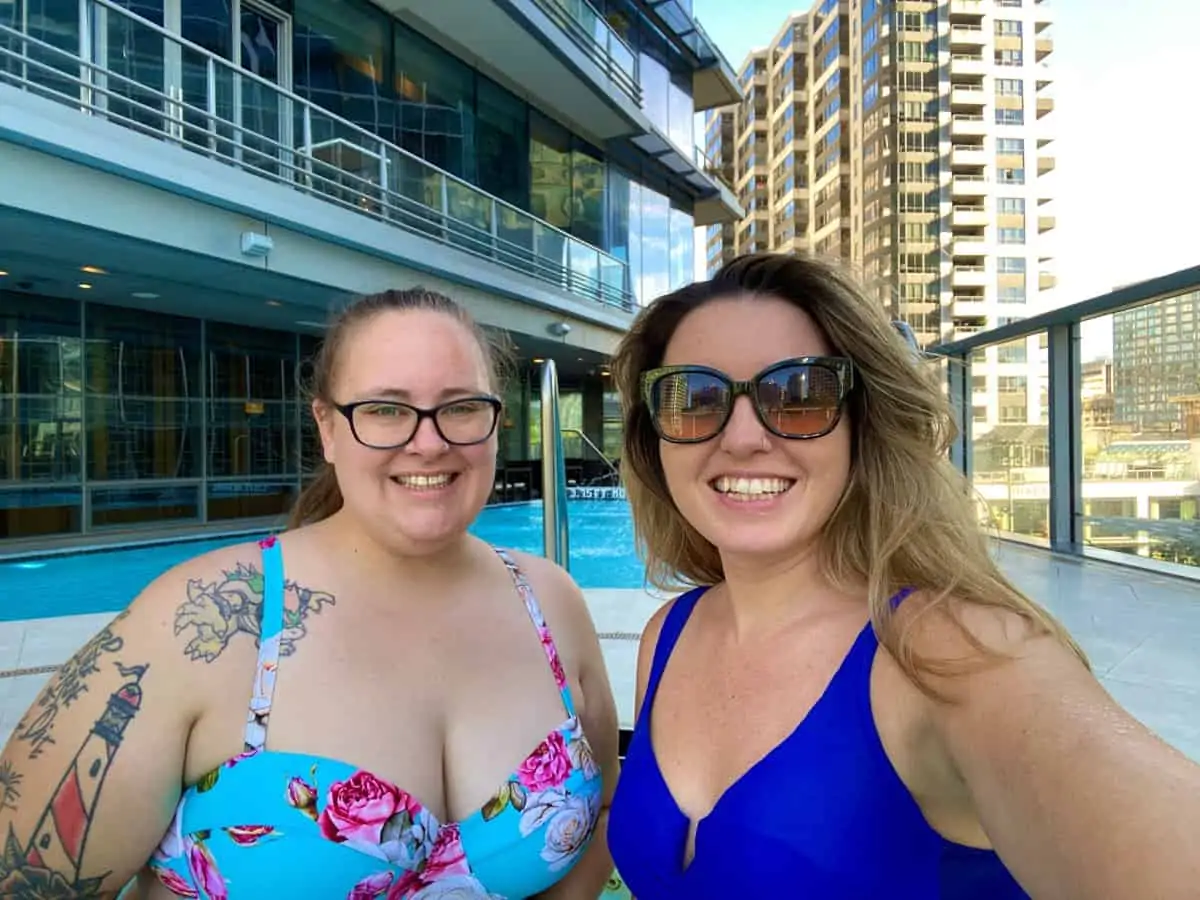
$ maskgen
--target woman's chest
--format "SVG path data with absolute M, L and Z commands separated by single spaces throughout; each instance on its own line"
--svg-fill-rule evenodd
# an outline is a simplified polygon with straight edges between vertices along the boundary
M 191 782 L 240 751 L 254 727 L 267 748 L 346 762 L 410 791 L 442 820 L 459 819 L 478 806 L 513 769 L 568 717 L 536 632 L 525 620 L 523 629 L 493 630 L 494 644 L 483 645 L 471 635 L 457 640 L 443 633 L 417 635 L 377 628 L 363 633 L 358 642 L 347 631 L 313 632 L 294 653 L 280 657 L 269 679 L 268 697 L 258 696 L 255 722 L 248 727 L 250 694 L 263 695 L 262 673 L 216 692 L 209 715 L 194 730 L 189 748 Z

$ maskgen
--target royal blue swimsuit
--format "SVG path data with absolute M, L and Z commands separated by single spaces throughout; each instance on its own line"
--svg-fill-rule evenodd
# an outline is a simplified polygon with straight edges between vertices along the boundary
M 662 776 L 650 739 L 650 715 L 664 668 L 688 619 L 705 589 L 700 587 L 678 598 L 665 619 L 656 647 L 645 696 L 626 757 L 610 814 L 608 840 L 618 871 L 637 900 L 699 900 L 730 897 L 815 898 L 822 900 L 1028 900 L 994 852 L 952 844 L 933 830 L 891 764 L 876 729 L 870 701 L 870 675 L 878 644 L 870 623 L 862 630 L 822 697 L 793 732 L 733 784 L 696 828 L 693 861 L 683 866 L 690 821 L 679 808 Z

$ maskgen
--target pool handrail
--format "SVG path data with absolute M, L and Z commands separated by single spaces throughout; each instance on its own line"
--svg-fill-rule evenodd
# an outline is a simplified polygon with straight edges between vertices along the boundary
M 591 449 L 610 471 L 614 479 L 614 483 L 619 485 L 620 477 L 620 473 L 616 466 L 611 459 L 606 456 L 603 452 L 582 430 L 573 428 L 562 429 L 562 433 L 577 436 L 582 442 L 586 446 Z
M 544 555 L 569 571 L 569 544 L 565 464 L 563 442 L 559 411 L 559 392 L 556 365 L 553 359 L 547 358 L 542 364 L 540 397 Z

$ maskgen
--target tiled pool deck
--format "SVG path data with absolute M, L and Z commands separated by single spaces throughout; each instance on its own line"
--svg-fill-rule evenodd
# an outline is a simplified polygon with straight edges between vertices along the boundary
M 1049 607 L 1060 618 L 1090 655 L 1097 673 L 1109 691 L 1138 718 L 1192 758 L 1200 761 L 1200 585 L 1101 562 L 1058 558 L 1035 548 L 1006 543 L 998 551 L 1000 564 L 1022 589 Z M 55 666 L 61 663 L 109 618 L 108 614 L 0 622 L 0 740 L 5 740 Z M 633 719 L 633 695 L 638 633 L 662 600 L 638 590 L 594 589 L 585 592 L 599 631 L 623 727 L 629 727 Z

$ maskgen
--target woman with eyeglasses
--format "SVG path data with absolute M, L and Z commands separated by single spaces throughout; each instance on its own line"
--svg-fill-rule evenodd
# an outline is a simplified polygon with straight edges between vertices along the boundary
M 368 296 L 349 308 L 328 332 L 314 364 L 312 405 L 327 465 L 299 499 L 286 533 L 199 556 L 164 574 L 58 672 L 13 734 L 0 761 L 0 897 L 112 897 L 140 871 L 135 895 L 152 898 L 400 900 L 597 897 L 612 871 L 602 825 L 617 767 L 617 717 L 596 633 L 578 588 L 562 570 L 545 560 L 489 547 L 466 532 L 494 488 L 500 389 L 495 348 L 462 308 L 441 294 L 415 289 Z
M 651 579 L 660 586 L 695 585 L 655 614 L 642 637 L 637 674 L 637 721 L 611 812 L 608 840 L 619 872 L 638 900 L 745 897 L 895 900 L 1045 898 L 1135 900 L 1196 898 L 1200 877 L 1200 769 L 1152 735 L 1115 704 L 1090 673 L 1081 653 L 1056 620 L 1006 580 L 990 557 L 971 494 L 944 454 L 954 426 L 942 391 L 877 305 L 828 265 L 789 256 L 753 255 L 735 259 L 709 280 L 664 296 L 642 311 L 612 363 L 625 413 L 623 472 Z

